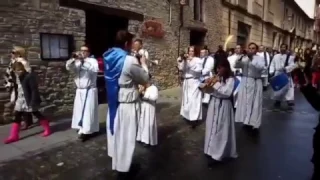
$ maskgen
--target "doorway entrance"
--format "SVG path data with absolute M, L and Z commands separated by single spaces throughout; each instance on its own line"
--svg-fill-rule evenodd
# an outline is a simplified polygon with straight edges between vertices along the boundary
M 126 18 L 105 14 L 103 12 L 96 10 L 86 10 L 86 43 L 90 48 L 91 54 L 97 59 L 100 66 L 100 70 L 98 74 L 97 80 L 98 98 L 98 103 L 101 104 L 107 103 L 106 90 L 104 75 L 104 69 L 102 56 L 109 48 L 113 47 L 115 43 L 115 39 L 117 31 L 122 30 L 126 30 L 128 26 L 128 19 Z
M 102 57 L 103 53 L 109 48 L 114 46 L 115 37 L 118 30 L 127 30 L 128 24 L 128 19 L 126 18 L 116 16 L 112 15 L 108 15 L 96 10 L 87 10 L 86 13 L 86 42 L 90 47 L 92 55 L 93 55 L 97 58 L 98 58 Z
M 206 33 L 205 31 L 194 30 L 190 30 L 190 44 L 191 46 L 195 46 L 195 55 L 198 56 L 200 55 L 200 51 L 201 49 L 204 45 L 204 44 Z

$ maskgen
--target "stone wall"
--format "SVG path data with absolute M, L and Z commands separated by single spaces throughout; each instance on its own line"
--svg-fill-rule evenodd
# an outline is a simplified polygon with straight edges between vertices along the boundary
M 77 22 L 81 21 L 85 16 L 83 11 L 68 8 L 60 7 L 57 0 L 43 0 L 37 4 L 29 3 L 34 0 L 17 0 L 6 3 L 2 2 L 0 9 L 0 71 L 1 77 L 4 73 L 6 66 L 9 62 L 9 55 L 13 45 L 23 46 L 28 52 L 27 57 L 34 71 L 38 73 L 40 90 L 43 102 L 42 106 L 50 113 L 54 111 L 55 115 L 58 115 L 70 112 L 74 95 L 74 87 L 72 77 L 65 70 L 65 62 L 44 61 L 40 59 L 40 32 L 49 33 L 72 34 L 75 40 L 75 45 L 78 46 L 84 43 L 85 31 L 85 27 Z M 3 86 L 3 79 L 1 78 L 0 83 L 0 124 L 9 122 L 12 114 L 12 106 L 9 105 L 9 95 L 5 90 Z
M 49 110 L 57 114 L 68 112 L 72 109 L 72 103 L 74 95 L 74 91 L 72 77 L 64 69 L 64 62 L 45 61 L 40 59 L 40 32 L 50 33 L 69 34 L 74 35 L 75 45 L 77 48 L 85 42 L 85 11 L 83 10 L 60 6 L 59 0 L 2 0 L 0 8 L 0 73 L 1 75 L 9 62 L 8 56 L 13 45 L 17 45 L 25 47 L 28 52 L 28 59 L 34 70 L 39 76 L 41 93 L 44 101 L 42 105 L 45 107 L 54 107 Z M 139 0 L 123 0 L 119 1 L 109 0 L 81 0 L 81 3 L 85 3 L 131 11 L 144 15 L 144 20 L 155 19 L 163 24 L 165 32 L 164 38 L 160 39 L 148 37 L 141 37 L 141 28 L 143 21 L 134 20 L 129 18 L 129 25 L 128 30 L 143 40 L 145 48 L 148 50 L 151 58 L 159 61 L 159 66 L 154 66 L 150 68 L 160 89 L 164 89 L 174 87 L 178 85 L 176 65 L 176 59 L 181 49 L 185 49 L 189 44 L 190 40 L 190 28 L 203 28 L 207 29 L 207 34 L 204 42 L 209 45 L 210 49 L 214 50 L 216 46 L 222 43 L 224 38 L 221 38 L 222 25 L 221 20 L 222 14 L 221 7 L 222 9 L 221 0 L 204 0 L 204 7 L 205 22 L 198 22 L 193 20 L 193 0 L 191 0 L 189 5 L 183 8 L 184 14 L 184 25 L 179 34 L 180 18 L 180 8 L 179 1 Z M 12 109 L 8 105 L 9 96 L 0 83 L 0 114 L 4 117 L 0 116 L 0 124 L 8 122 L 12 114 Z

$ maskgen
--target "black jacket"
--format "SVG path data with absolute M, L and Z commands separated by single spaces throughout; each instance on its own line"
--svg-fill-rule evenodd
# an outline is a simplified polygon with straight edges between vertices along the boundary
M 22 87 L 24 94 L 25 99 L 28 106 L 35 107 L 39 107 L 41 102 L 41 100 L 38 88 L 37 77 L 34 73 L 30 73 L 26 72 L 20 76 L 19 77 Z

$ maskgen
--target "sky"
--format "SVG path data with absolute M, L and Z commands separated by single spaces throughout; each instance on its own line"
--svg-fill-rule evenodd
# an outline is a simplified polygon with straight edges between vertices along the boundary
M 316 0 L 295 0 L 296 2 L 304 11 L 310 18 L 314 18 L 315 1 Z

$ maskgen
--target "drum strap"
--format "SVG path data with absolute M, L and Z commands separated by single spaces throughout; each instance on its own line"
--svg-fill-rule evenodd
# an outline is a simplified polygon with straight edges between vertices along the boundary
M 286 59 L 284 66 L 284 67 L 288 66 L 290 55 L 290 53 L 288 53 Z
M 202 63 L 202 68 L 204 68 L 206 64 L 208 57 L 208 55 L 204 60 L 203 65 Z
M 264 54 L 265 66 L 268 66 L 267 57 L 267 53 L 265 51 Z

